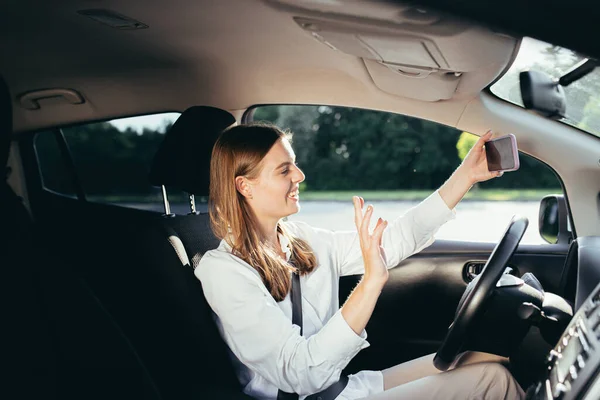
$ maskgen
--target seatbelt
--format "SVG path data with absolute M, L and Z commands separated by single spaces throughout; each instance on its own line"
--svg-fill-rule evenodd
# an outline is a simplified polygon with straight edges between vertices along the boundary
M 292 323 L 300 327 L 300 335 L 303 336 L 303 327 L 302 304 L 302 298 L 300 281 L 300 277 L 298 273 L 294 272 L 292 274 L 292 279 L 291 292 L 290 296 L 292 305 Z
M 300 334 L 303 334 L 302 301 L 300 278 L 299 274 L 293 272 L 290 298 L 292 305 L 292 323 L 300 327 Z M 340 380 L 321 392 L 315 393 L 305 398 L 305 400 L 334 400 L 345 388 L 348 382 L 348 377 L 344 375 L 340 376 Z M 299 396 L 294 393 L 289 393 L 279 390 L 278 393 L 277 400 L 298 400 Z

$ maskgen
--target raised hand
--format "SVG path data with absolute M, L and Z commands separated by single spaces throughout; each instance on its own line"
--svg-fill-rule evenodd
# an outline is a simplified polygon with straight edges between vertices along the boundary
M 485 181 L 502 175 L 502 172 L 496 171 L 489 171 L 488 168 L 486 154 L 484 146 L 486 142 L 492 139 L 492 132 L 489 131 L 479 138 L 467 155 L 459 168 L 465 170 L 472 184 Z
M 384 250 L 381 246 L 382 236 L 385 229 L 388 223 L 380 218 L 378 220 L 372 234 L 369 231 L 370 222 L 373 212 L 373 206 L 369 205 L 363 215 L 364 199 L 354 196 L 353 199 L 355 214 L 355 221 L 360 241 L 361 250 L 365 266 L 364 281 L 370 283 L 383 286 L 388 279 L 389 273 L 386 267 Z

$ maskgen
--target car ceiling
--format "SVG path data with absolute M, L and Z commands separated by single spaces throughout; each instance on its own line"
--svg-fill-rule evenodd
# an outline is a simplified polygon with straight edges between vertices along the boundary
M 417 0 L 411 3 L 450 13 L 450 14 L 509 33 L 516 37 L 529 36 L 557 45 L 571 49 L 593 58 L 600 59 L 600 41 L 596 40 L 595 29 L 600 19 L 600 9 L 595 1 L 585 0 L 571 0 L 567 2 L 563 0 L 505 0 L 496 2 L 475 0 Z
M 387 22 L 388 30 L 381 32 L 382 20 L 360 17 L 379 9 L 379 15 L 395 15 L 415 7 L 370 1 L 321 2 L 343 4 L 342 14 L 316 12 L 314 6 L 322 1 L 248 0 L 179 0 L 168 2 L 153 0 L 118 1 L 114 0 L 69 0 L 58 2 L 22 0 L 4 2 L 0 16 L 0 71 L 5 77 L 15 98 L 15 131 L 24 131 L 59 124 L 168 110 L 182 110 L 193 104 L 207 104 L 235 111 L 263 103 L 310 103 L 346 105 L 389 110 L 436 120 L 454 126 L 465 105 L 506 68 L 518 44 L 518 40 L 444 16 L 439 17 L 436 24 L 424 27 L 398 19 Z M 457 87 L 426 79 L 409 79 L 390 72 L 389 68 L 346 52 L 332 49 L 316 40 L 294 21 L 295 16 L 342 22 L 346 30 L 358 29 L 377 30 L 373 35 L 394 38 L 421 36 L 443 50 L 440 58 L 470 61 L 452 66 L 445 65 L 448 71 L 460 70 Z M 76 89 L 85 99 L 85 104 L 71 105 L 59 98 L 44 99 L 39 110 L 26 110 L 20 104 L 18 97 L 30 91 L 49 88 Z M 88 9 L 110 10 L 147 24 L 149 29 L 119 30 L 80 15 L 78 11 Z M 473 46 L 489 53 L 485 58 L 474 58 Z M 433 34 L 427 32 L 445 24 L 450 28 Z M 482 46 L 484 39 L 494 46 Z M 349 8 L 349 15 L 342 15 Z

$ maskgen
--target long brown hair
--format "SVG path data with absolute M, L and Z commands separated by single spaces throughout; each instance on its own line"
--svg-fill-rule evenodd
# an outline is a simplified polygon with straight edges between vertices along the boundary
M 290 271 L 294 269 L 302 275 L 311 272 L 317 265 L 316 257 L 307 242 L 290 234 L 280 222 L 277 230 L 289 240 L 291 253 L 290 264 L 280 258 L 276 251 L 269 246 L 254 213 L 244 197 L 236 188 L 235 178 L 242 175 L 252 180 L 259 175 L 264 157 L 278 140 L 290 139 L 290 136 L 275 126 L 263 124 L 233 126 L 221 133 L 213 149 L 210 170 L 210 182 L 209 211 L 212 230 L 218 238 L 223 239 L 231 246 L 233 254 L 242 259 L 258 271 L 266 287 L 277 301 L 283 300 L 291 288 Z

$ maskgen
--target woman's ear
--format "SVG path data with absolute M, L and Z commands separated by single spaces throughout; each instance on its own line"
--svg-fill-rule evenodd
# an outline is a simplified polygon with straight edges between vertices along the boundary
M 237 176 L 235 179 L 236 188 L 238 192 L 248 199 L 252 199 L 253 198 L 252 193 L 252 189 L 250 184 L 246 178 L 242 176 Z

